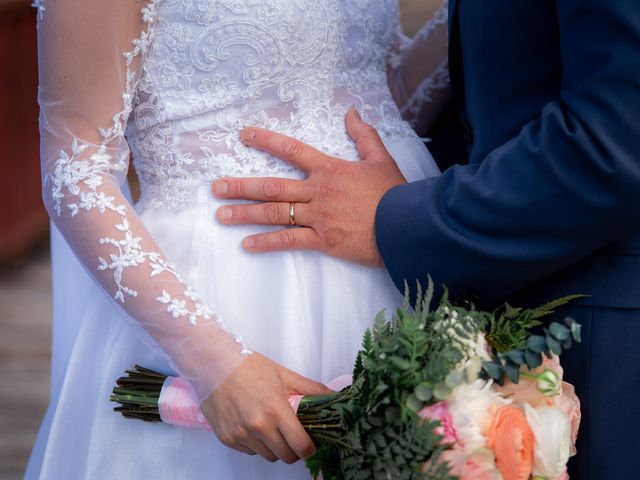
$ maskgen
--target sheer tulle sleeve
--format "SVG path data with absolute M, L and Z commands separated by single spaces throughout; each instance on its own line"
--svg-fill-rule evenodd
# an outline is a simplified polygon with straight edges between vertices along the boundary
M 153 36 L 154 17 L 157 1 L 143 2 L 132 0 L 49 0 L 37 2 L 39 21 L 38 27 L 40 82 L 39 91 L 43 196 L 49 214 L 85 268 L 124 315 L 142 326 L 167 353 L 177 371 L 195 385 L 202 401 L 251 353 L 240 339 L 226 331 L 222 322 L 184 282 L 150 235 L 120 190 L 128 169 L 129 151 L 124 132 L 141 63 Z
M 410 122 L 418 133 L 424 134 L 436 119 L 442 108 L 450 98 L 448 59 L 448 0 L 444 0 L 443 4 L 412 40 L 405 36 L 400 28 L 398 34 L 395 48 L 389 62 L 389 85 L 395 100 L 399 106 L 405 119 Z

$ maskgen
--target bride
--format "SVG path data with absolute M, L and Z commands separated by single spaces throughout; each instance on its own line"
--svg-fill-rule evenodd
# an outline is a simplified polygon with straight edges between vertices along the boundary
M 446 39 L 446 4 L 411 42 L 399 33 L 398 0 L 37 0 L 39 45 L 43 196 L 53 224 L 54 311 L 52 397 L 27 469 L 26 478 L 57 479 L 211 478 L 264 479 L 308 478 L 303 462 L 287 465 L 312 454 L 314 446 L 285 400 L 288 393 L 314 394 L 326 391 L 322 383 L 351 370 L 364 331 L 380 309 L 397 306 L 402 299 L 384 269 L 353 264 L 306 251 L 254 256 L 242 249 L 241 240 L 249 234 L 269 231 L 271 227 L 223 227 L 213 214 L 222 203 L 211 194 L 211 181 L 223 176 L 303 176 L 280 160 L 244 146 L 238 132 L 250 124 L 295 137 L 334 156 L 357 161 L 358 154 L 343 120 L 352 107 L 377 129 L 399 165 L 393 178 L 410 181 L 438 174 L 436 165 L 411 125 L 424 132 L 447 98 Z M 128 420 L 113 412 L 108 397 L 116 378 L 134 363 L 182 375 L 193 383 L 216 434 Z M 143 193 L 134 207 L 124 185 L 131 155 Z M 356 139 L 364 123 L 350 114 L 348 130 Z

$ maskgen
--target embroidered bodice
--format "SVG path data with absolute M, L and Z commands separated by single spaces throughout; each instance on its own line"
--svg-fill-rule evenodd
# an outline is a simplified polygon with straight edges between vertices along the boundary
M 356 159 L 356 151 L 344 128 L 344 114 L 353 105 L 388 139 L 416 135 L 409 124 L 403 120 L 388 88 L 387 67 L 391 53 L 398 43 L 399 17 L 397 0 L 262 0 L 224 1 L 168 0 L 158 4 L 152 40 L 144 62 L 127 131 L 143 191 L 141 204 L 177 208 L 190 198 L 190 184 L 211 180 L 218 176 L 293 175 L 293 169 L 280 160 L 244 146 L 237 135 L 242 127 L 250 124 L 265 127 L 297 138 L 327 153 L 344 158 Z
M 225 326 L 168 261 L 121 191 L 132 152 L 143 191 L 139 208 L 156 207 L 178 209 L 188 202 L 195 187 L 222 175 L 300 175 L 280 160 L 246 148 L 237 136 L 241 127 L 248 124 L 266 127 L 300 139 L 328 153 L 355 161 L 357 154 L 344 128 L 344 114 L 353 105 L 387 139 L 411 137 L 416 134 L 402 116 L 397 101 L 408 119 L 415 119 L 439 101 L 433 92 L 446 86 L 446 26 L 440 13 L 412 43 L 399 34 L 398 6 L 396 0 L 124 0 L 58 0 L 52 3 L 36 0 L 38 19 L 43 195 L 49 214 L 89 273 L 115 302 L 123 315 L 142 326 L 168 354 L 179 373 L 193 382 L 203 400 L 252 352 L 240 338 L 226 331 Z M 409 66 L 403 59 L 426 47 L 437 30 L 428 60 Z

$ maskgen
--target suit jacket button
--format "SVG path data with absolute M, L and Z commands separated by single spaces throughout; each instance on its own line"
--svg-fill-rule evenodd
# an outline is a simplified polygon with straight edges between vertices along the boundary
M 473 143 L 473 130 L 469 121 L 465 121 L 464 124 L 464 138 L 467 144 L 470 145 Z

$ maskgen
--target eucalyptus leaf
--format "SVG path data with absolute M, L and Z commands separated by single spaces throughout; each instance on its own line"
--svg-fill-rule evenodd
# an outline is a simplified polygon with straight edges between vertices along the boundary
M 445 379 L 445 383 L 450 389 L 454 389 L 456 387 L 460 385 L 464 382 L 464 376 L 463 372 L 457 371 L 452 371 L 448 373 Z
M 521 365 L 526 363 L 524 352 L 521 350 L 514 350 L 504 354 L 504 357 L 510 361 L 518 365 Z
M 571 333 L 574 340 L 575 341 L 579 343 L 581 342 L 581 331 L 582 327 L 579 323 L 575 322 L 574 322 L 571 327 Z
M 507 361 L 503 367 L 506 374 L 510 381 L 515 384 L 519 384 L 520 377 L 519 366 L 509 361 Z
M 530 370 L 537 368 L 542 364 L 542 357 L 540 353 L 533 352 L 530 350 L 525 350 L 524 353 L 527 366 Z
M 552 336 L 548 336 L 546 341 L 550 351 L 556 354 L 557 355 L 561 355 L 562 353 L 562 348 L 560 342 L 553 337 Z
M 415 388 L 414 391 L 415 396 L 421 401 L 425 402 L 430 400 L 433 396 L 433 389 L 430 385 L 426 383 L 422 383 Z
M 488 362 L 483 362 L 483 369 L 491 379 L 495 380 L 501 378 L 503 374 L 503 370 L 502 365 L 494 361 Z
M 527 343 L 527 348 L 533 352 L 538 353 L 544 353 L 547 349 L 547 345 L 546 338 L 539 335 L 533 335 L 528 338 Z
M 434 396 L 436 399 L 441 401 L 446 400 L 450 397 L 452 392 L 450 387 L 449 387 L 445 384 L 438 384 L 434 389 Z
M 406 402 L 406 406 L 411 410 L 415 412 L 419 411 L 422 407 L 424 403 L 420 400 L 418 398 L 415 394 L 410 394 L 407 398 Z
M 555 322 L 552 322 L 549 327 L 549 332 L 554 338 L 560 342 L 562 342 L 566 340 L 570 337 L 570 333 L 569 329 L 565 326 Z

